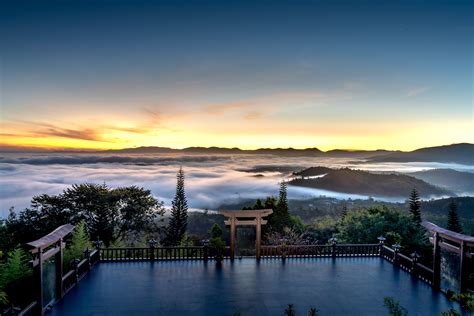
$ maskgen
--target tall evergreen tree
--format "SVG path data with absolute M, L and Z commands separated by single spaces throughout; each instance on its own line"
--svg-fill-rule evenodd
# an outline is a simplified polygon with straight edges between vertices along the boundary
M 272 208 L 274 212 L 268 218 L 268 225 L 267 231 L 270 230 L 274 232 L 283 232 L 284 228 L 291 225 L 291 219 L 289 213 L 288 206 L 287 189 L 287 185 L 283 180 L 280 184 L 279 197 L 277 201 L 275 206 L 271 205 L 272 200 L 268 198 L 265 202 L 265 208 Z M 274 199 L 272 203 L 275 203 Z
M 412 218 L 414 222 L 418 225 L 420 225 L 422 220 L 421 219 L 421 202 L 420 197 L 418 191 L 414 188 L 411 193 L 409 199 L 409 209 L 412 215 Z
M 288 207 L 287 188 L 287 183 L 284 181 L 283 180 L 280 184 L 279 196 L 278 203 L 278 207 L 283 208 L 281 209 L 288 213 Z
M 187 201 L 185 193 L 185 189 L 184 182 L 185 178 L 183 170 L 181 166 L 177 174 L 177 179 L 176 194 L 172 203 L 171 216 L 170 220 L 166 229 L 166 236 L 164 242 L 165 245 L 171 246 L 175 246 L 179 244 L 185 233 L 187 228 L 187 222 L 188 216 L 187 212 L 188 208 Z
M 457 212 L 457 206 L 455 202 L 451 201 L 449 208 L 448 216 L 447 229 L 458 233 L 463 233 L 463 230 L 461 224 L 460 224 Z

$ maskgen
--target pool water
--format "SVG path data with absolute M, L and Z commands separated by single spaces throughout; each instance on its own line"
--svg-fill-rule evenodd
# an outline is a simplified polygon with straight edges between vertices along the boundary
M 383 305 L 384 296 L 392 296 L 408 310 L 410 315 L 437 315 L 457 305 L 447 300 L 442 293 L 435 291 L 428 285 L 380 258 L 346 258 L 278 259 L 263 259 L 259 262 L 252 258 L 245 258 L 232 262 L 227 260 L 219 267 L 214 262 L 190 261 L 126 262 L 100 263 L 47 314 L 50 315 L 200 315 L 233 315 L 238 312 L 242 315 L 282 315 L 287 304 L 293 304 L 298 315 L 306 315 L 311 307 L 318 309 L 320 315 L 388 315 L 387 309 Z

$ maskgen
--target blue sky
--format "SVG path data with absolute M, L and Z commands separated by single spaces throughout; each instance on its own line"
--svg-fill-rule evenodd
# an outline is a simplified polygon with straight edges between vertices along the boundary
M 201 145 L 250 148 L 263 147 L 377 148 L 406 149 L 457 142 L 473 142 L 473 4 L 469 1 L 295 1 L 291 2 L 209 1 L 53 1 L 31 2 L 5 1 L 0 6 L 0 52 L 2 145 L 13 146 L 100 148 L 120 148 L 146 145 L 180 147 Z

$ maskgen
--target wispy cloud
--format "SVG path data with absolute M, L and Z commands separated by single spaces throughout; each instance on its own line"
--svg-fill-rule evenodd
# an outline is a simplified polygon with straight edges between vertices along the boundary
M 432 88 L 425 86 L 421 87 L 414 88 L 412 89 L 407 92 L 407 97 L 411 97 L 416 96 L 430 90 Z
M 203 113 L 213 115 L 223 115 L 230 112 L 235 113 L 246 120 L 256 119 L 288 107 L 289 105 L 294 106 L 298 106 L 312 101 L 324 99 L 327 95 L 318 91 L 286 91 L 233 102 L 219 103 L 206 105 L 203 109 Z

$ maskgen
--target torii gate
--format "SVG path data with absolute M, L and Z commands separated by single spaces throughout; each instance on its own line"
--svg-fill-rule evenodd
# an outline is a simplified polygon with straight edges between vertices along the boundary
M 220 210 L 219 213 L 227 217 L 228 219 L 224 221 L 225 225 L 230 225 L 230 258 L 234 260 L 235 252 L 236 226 L 256 226 L 256 258 L 260 260 L 261 252 L 261 225 L 267 224 L 267 220 L 262 219 L 262 217 L 265 217 L 273 213 L 273 209 L 262 209 L 258 210 Z M 243 217 L 245 219 L 250 218 L 253 218 L 249 220 L 242 220 Z
M 422 225 L 433 234 L 430 239 L 434 246 L 433 251 L 433 287 L 439 289 L 441 281 L 441 248 L 458 255 L 460 259 L 459 274 L 458 278 L 459 282 L 459 292 L 464 293 L 467 289 L 469 274 L 474 272 L 472 265 L 469 262 L 474 260 L 474 237 L 469 236 L 451 231 L 440 227 L 430 222 L 423 221 Z

